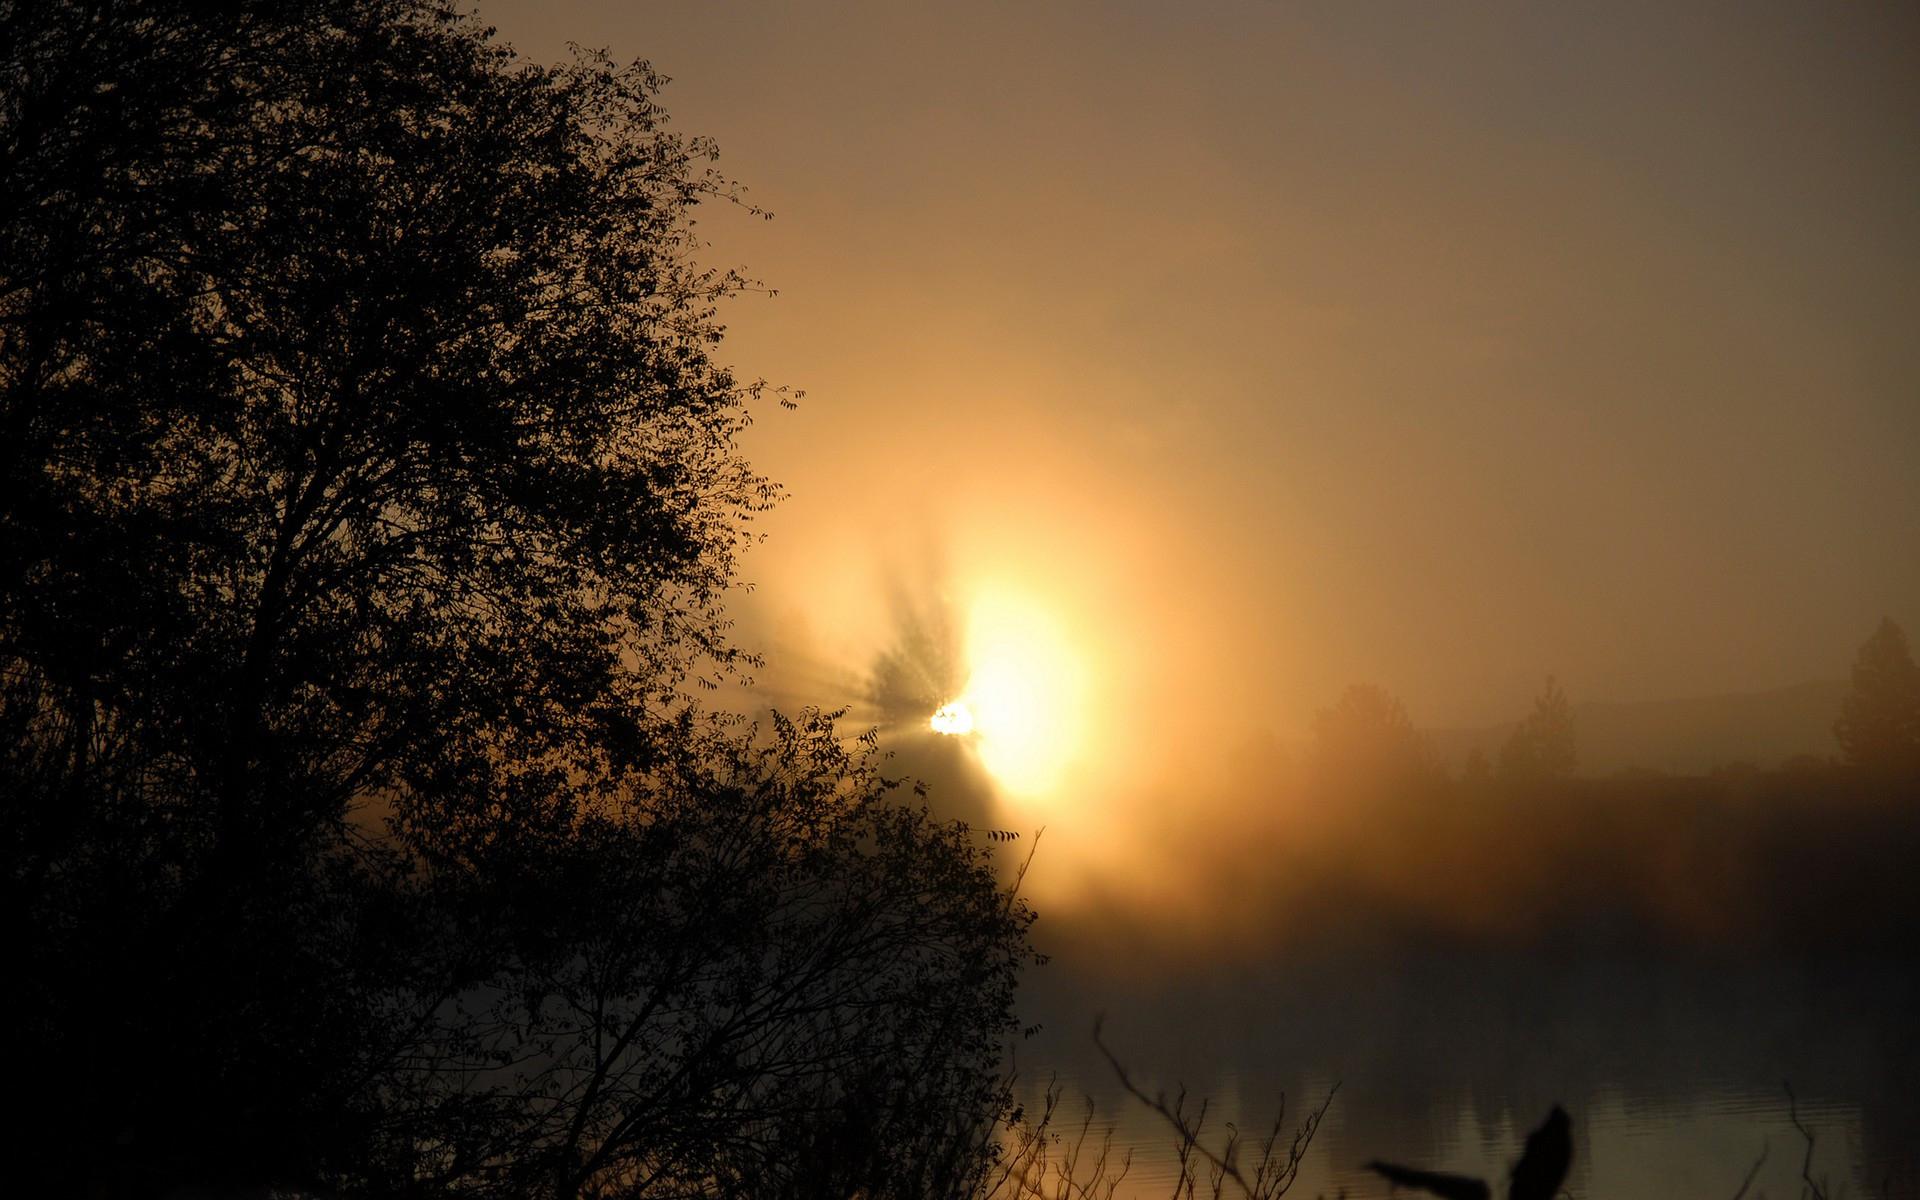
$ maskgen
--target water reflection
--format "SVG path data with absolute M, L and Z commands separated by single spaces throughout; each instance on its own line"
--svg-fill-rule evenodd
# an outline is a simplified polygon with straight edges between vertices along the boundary
M 1160 1119 L 1126 1097 L 1091 1040 L 1094 1016 L 1106 1013 L 1106 1040 L 1148 1092 L 1180 1086 L 1210 1099 L 1209 1129 L 1265 1130 L 1284 1092 L 1293 1122 L 1339 1083 L 1339 1093 L 1309 1154 L 1294 1196 L 1386 1196 L 1387 1184 L 1360 1165 L 1374 1158 L 1480 1176 L 1502 1188 L 1526 1137 L 1556 1101 L 1572 1114 L 1577 1155 L 1566 1190 L 1588 1200 L 1674 1196 L 1733 1197 L 1764 1149 L 1767 1157 L 1747 1196 L 1800 1196 L 1806 1141 L 1789 1120 L 1787 1081 L 1792 1081 L 1799 1121 L 1815 1134 L 1811 1173 L 1828 1196 L 1920 1198 L 1920 1034 L 1920 971 L 1906 958 L 1805 959 L 1767 962 L 1624 954 L 1580 956 L 1456 949 L 1328 953 L 1169 979 L 1122 977 L 1095 964 L 1062 962 L 1033 974 L 1024 1013 L 1045 1028 L 1020 1049 L 1021 1070 L 1030 1096 L 1054 1072 L 1070 1092 L 1090 1095 L 1134 1158 L 1122 1196 L 1166 1196 L 1176 1175 L 1169 1132 Z

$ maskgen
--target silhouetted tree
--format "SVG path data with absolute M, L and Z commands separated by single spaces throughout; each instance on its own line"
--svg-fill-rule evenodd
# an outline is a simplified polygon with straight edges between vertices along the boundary
M 1883 769 L 1920 767 L 1920 667 L 1916 667 L 1903 631 L 1889 618 L 1884 618 L 1879 627 L 1861 647 L 1852 670 L 1852 690 L 1844 699 L 1834 732 L 1846 761 L 1860 767 Z
M 180 1184 L 482 1194 L 795 1193 L 804 1153 L 864 1175 L 847 1189 L 922 1195 L 912 1163 L 961 1179 L 977 1159 L 1026 918 L 956 831 L 889 803 L 867 760 L 837 752 L 829 723 L 779 727 L 768 742 L 700 714 L 688 690 L 737 666 L 720 605 L 750 521 L 776 494 L 733 447 L 756 392 L 713 360 L 713 304 L 740 281 L 694 266 L 693 203 L 731 194 L 706 145 L 666 130 L 651 72 L 585 55 L 554 69 L 521 62 L 472 20 L 429 0 L 0 0 L 0 766 L 7 953 L 22 980 L 5 999 L 31 1112 L 8 1128 L 29 1190 L 158 1193 Z
M 1347 790 L 1391 791 L 1430 784 L 1443 775 L 1438 756 L 1430 741 L 1414 727 L 1401 701 L 1376 684 L 1352 684 L 1333 707 L 1319 710 L 1314 718 L 1310 768 L 1324 782 Z
M 995 1069 L 1023 956 L 1027 910 L 996 889 L 985 855 L 968 844 L 966 831 L 893 802 L 868 745 L 849 750 L 822 716 L 793 723 L 777 718 L 768 744 L 711 746 L 651 775 L 644 804 L 605 806 L 562 832 L 502 850 L 488 822 L 434 821 L 421 834 L 440 894 L 426 910 L 448 924 L 427 948 L 478 943 L 488 968 L 430 1021 L 413 1063 L 388 1075 L 401 1102 L 389 1105 L 367 1178 L 429 1180 L 443 1191 L 511 1196 L 651 1195 L 920 1197 L 970 1195 L 989 1163 L 1007 1091 Z
M 1563 779 L 1571 776 L 1576 766 L 1576 727 L 1571 705 L 1553 677 L 1549 676 L 1543 691 L 1534 701 L 1533 709 L 1502 747 L 1499 765 L 1500 777 L 1523 782 Z

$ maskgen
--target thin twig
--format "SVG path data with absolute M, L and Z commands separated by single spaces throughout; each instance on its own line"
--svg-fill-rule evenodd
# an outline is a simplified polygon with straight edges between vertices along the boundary
M 1268 1151 L 1256 1170 L 1254 1182 L 1250 1184 L 1232 1160 L 1238 1143 L 1238 1131 L 1229 1126 L 1230 1136 L 1223 1154 L 1216 1154 L 1200 1140 L 1209 1104 L 1203 1100 L 1196 1118 L 1189 1124 L 1184 1109 L 1186 1094 L 1183 1087 L 1170 1109 L 1163 1093 L 1151 1098 L 1140 1088 L 1101 1037 L 1104 1015 L 1096 1019 L 1093 1040 L 1116 1074 L 1124 1089 L 1170 1124 L 1180 1139 L 1177 1144 L 1183 1177 L 1190 1195 L 1192 1190 L 1191 1153 L 1197 1151 L 1211 1166 L 1213 1195 L 1220 1196 L 1225 1179 L 1231 1179 L 1243 1195 L 1258 1200 L 1283 1195 L 1297 1177 L 1300 1162 L 1330 1105 L 1339 1085 L 1334 1086 L 1321 1106 L 1309 1113 L 1295 1137 L 1286 1163 L 1275 1169 L 1270 1151 L 1284 1120 L 1284 1107 L 1267 1142 Z
M 1782 1083 L 1788 1097 L 1790 1121 L 1805 1139 L 1806 1149 L 1803 1161 L 1802 1177 L 1814 1200 L 1828 1200 L 1824 1191 L 1811 1177 L 1811 1167 L 1815 1145 L 1815 1138 L 1813 1132 L 1801 1122 L 1797 1114 L 1796 1100 L 1790 1082 Z
M 1742 1200 L 1762 1168 L 1768 1156 L 1770 1147 L 1767 1140 L 1763 1139 L 1763 1146 L 1760 1155 L 1748 1173 L 1739 1189 L 1733 1196 L 1731 1200 Z

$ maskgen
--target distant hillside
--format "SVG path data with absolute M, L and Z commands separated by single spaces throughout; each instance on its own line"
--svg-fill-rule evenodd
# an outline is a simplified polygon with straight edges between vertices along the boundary
M 1828 757 L 1838 752 L 1831 730 L 1849 683 L 1827 679 L 1775 690 L 1691 699 L 1638 702 L 1578 702 L 1574 707 L 1577 731 L 1579 774 L 1604 776 L 1631 769 L 1649 769 L 1674 774 L 1700 774 L 1720 766 L 1744 761 L 1766 769 L 1802 753 Z M 1429 731 L 1448 766 L 1457 772 L 1472 749 L 1478 748 L 1497 764 L 1500 749 L 1518 721 L 1487 727 Z

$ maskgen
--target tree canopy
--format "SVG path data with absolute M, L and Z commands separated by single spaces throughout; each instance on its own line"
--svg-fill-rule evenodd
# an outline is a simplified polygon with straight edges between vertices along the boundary
M 1875 770 L 1920 766 L 1920 667 L 1916 667 L 1903 631 L 1889 617 L 1885 619 L 1861 647 L 1852 670 L 1852 686 L 1833 730 L 1848 763 Z
M 1402 702 L 1384 688 L 1368 683 L 1349 686 L 1334 707 L 1318 710 L 1314 720 L 1310 764 L 1323 785 L 1359 793 L 1401 791 L 1434 783 L 1442 776 L 1442 768 L 1431 742 L 1415 728 Z
M 488 1194 L 792 1194 L 812 1153 L 874 1194 L 929 1194 L 976 1168 L 1027 919 L 960 832 L 893 801 L 867 750 L 845 749 L 824 717 L 779 724 L 766 738 L 701 714 L 697 690 L 746 661 L 728 641 L 722 602 L 753 517 L 777 495 L 735 449 L 758 391 L 717 362 L 715 304 L 741 281 L 696 264 L 693 205 L 732 194 L 707 143 L 669 131 L 651 71 L 585 53 L 556 68 L 521 61 L 470 18 L 427 0 L 0 1 L 0 687 L 8 948 L 28 979 L 10 1001 L 40 1113 L 15 1127 L 52 1184 L 91 1171 L 98 1189 L 131 1195 L 206 1184 Z
M 1553 677 L 1549 675 L 1542 693 L 1535 698 L 1532 710 L 1509 737 L 1500 753 L 1499 772 L 1503 778 L 1525 782 L 1570 778 L 1577 763 L 1577 731 L 1571 703 Z

